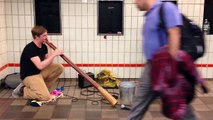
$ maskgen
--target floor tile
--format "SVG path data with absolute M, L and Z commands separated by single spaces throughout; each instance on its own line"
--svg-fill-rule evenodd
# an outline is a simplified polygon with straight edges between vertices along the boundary
M 6 119 L 17 118 L 18 115 L 22 113 L 21 112 L 23 108 L 23 106 L 10 106 L 10 108 L 9 106 L 3 114 L 2 114 L 0 118 L 2 119 Z
M 81 91 L 86 89 L 78 89 L 77 82 L 69 79 L 65 79 L 66 81 L 60 80 L 59 83 L 54 87 L 60 87 L 64 85 L 65 90 L 63 92 L 65 96 L 59 99 L 55 102 L 47 104 L 41 107 L 35 107 L 29 106 L 28 101 L 22 98 L 16 99 L 12 98 L 11 94 L 13 90 L 9 89 L 0 89 L 0 119 L 5 120 L 63 120 L 126 120 L 128 116 L 129 112 L 128 110 L 124 110 L 120 108 L 120 103 L 114 107 L 106 101 L 103 100 L 99 92 L 94 88 L 90 88 L 91 90 L 96 90 L 96 91 L 95 94 L 87 96 L 81 94 Z M 213 81 L 208 81 L 208 85 L 212 85 L 211 92 L 205 95 L 199 90 L 197 90 L 197 95 L 191 104 L 192 104 L 193 108 L 198 120 L 212 120 L 213 116 Z M 155 99 L 149 108 L 145 115 L 143 120 L 170 120 L 162 115 L 161 110 L 161 103 L 160 99 Z M 111 93 L 115 93 L 118 92 L 118 89 L 109 89 L 108 91 Z M 78 99 L 72 99 L 76 97 Z
M 202 118 L 200 119 L 207 120 L 212 120 L 213 118 L 213 112 L 211 111 L 206 111 L 204 112 L 199 112 L 199 114 L 200 114 Z M 204 118 L 206 119 L 203 119 Z
M 205 105 L 193 105 L 193 108 L 197 111 L 212 111 L 209 109 L 210 108 Z
M 117 112 L 111 111 L 102 111 L 102 118 L 118 118 L 118 116 Z
M 70 114 L 69 112 L 69 117 L 68 118 L 72 120 L 75 120 L 80 119 L 78 120 L 82 119 L 85 120 L 86 118 L 86 114 L 85 110 L 83 111 L 73 111 L 71 110 Z
M 35 114 L 34 119 L 51 119 L 52 117 L 53 112 L 45 111 L 39 111 Z
M 101 120 L 102 119 L 102 115 L 101 111 L 86 111 L 86 119 L 90 119 L 90 120 L 94 119 Z
M 73 100 L 66 98 L 68 99 L 58 99 L 57 104 L 58 105 L 71 105 L 72 101 Z
M 201 97 L 200 99 L 206 104 L 213 104 L 213 97 Z
M 71 106 L 69 105 L 57 105 L 55 108 L 54 112 L 53 110 L 53 114 L 52 118 L 68 118 L 71 108 Z
M 27 105 L 25 104 L 29 101 L 28 100 L 22 99 L 15 99 L 12 103 L 11 105 Z
M 30 119 L 34 117 L 36 113 L 34 112 L 20 112 L 17 116 L 17 118 L 21 118 L 28 119 L 26 118 Z

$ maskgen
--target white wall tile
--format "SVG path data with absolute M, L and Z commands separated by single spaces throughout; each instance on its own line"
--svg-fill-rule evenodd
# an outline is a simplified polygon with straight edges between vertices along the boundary
M 82 26 L 81 22 L 82 20 L 81 16 L 76 16 L 75 18 L 76 22 L 75 25 L 76 23 L 76 28 L 81 28 Z
M 76 24 L 76 21 L 75 16 L 69 16 L 69 22 L 70 28 L 75 28 Z
M 101 63 L 106 64 L 104 63 L 124 64 L 122 63 L 131 64 L 140 64 L 146 61 L 144 56 L 142 42 L 141 32 L 142 32 L 141 28 L 144 22 L 144 18 L 143 16 L 145 12 L 139 12 L 135 6 L 134 0 L 124 0 L 124 36 L 114 36 L 108 35 L 106 40 L 103 39 L 103 35 L 97 35 L 97 1 L 94 0 L 87 3 L 82 3 L 82 1 L 70 0 L 61 0 L 61 5 L 62 31 L 62 35 L 54 35 L 48 36 L 57 43 L 56 45 L 63 49 L 66 54 L 73 60 L 77 63 L 92 63 L 96 64 Z M 21 52 L 20 52 L 26 44 L 32 41 L 31 33 L 31 29 L 34 24 L 34 9 L 33 0 L 11 0 L 5 2 L 6 25 L 2 24 L 3 22 L 1 19 L 0 24 L 0 28 L 6 26 L 5 31 L 6 31 L 6 37 L 3 37 L 1 33 L 5 33 L 0 31 L 0 41 L 2 41 L 1 39 L 7 39 L 7 48 L 1 47 L 5 53 L 5 49 L 7 49 L 8 53 L 8 61 L 5 63 L 19 63 L 18 56 Z M 203 11 L 203 0 L 180 0 L 177 2 L 181 5 L 178 5 L 182 12 L 191 18 L 200 25 L 202 25 L 202 21 Z M 121 67 L 119 68 L 108 68 L 114 70 L 119 77 L 140 77 L 143 68 L 125 68 Z M 208 36 L 207 52 L 203 58 L 198 63 L 205 64 L 211 64 L 211 52 L 213 52 L 212 45 L 212 37 Z M 71 68 L 65 68 L 68 70 L 60 77 L 76 77 L 77 73 Z M 208 77 L 212 76 L 211 75 L 212 71 L 208 71 L 209 68 L 202 68 L 202 72 Z M 96 73 L 104 67 L 91 67 L 95 73 Z M 60 63 L 65 61 L 58 57 L 55 61 Z M 12 71 L 18 70 L 18 68 L 14 68 L 9 70 Z M 14 8 L 11 6 L 17 6 Z M 6 44 L 4 40 L 3 44 Z M 0 58 L 2 56 L 0 53 Z M 1 14 L 0 18 L 2 18 Z
M 15 52 L 14 55 L 14 60 L 16 61 L 20 61 L 20 56 L 21 56 L 20 52 Z
M 95 30 L 93 29 L 88 29 L 88 40 L 94 41 Z
M 17 22 L 19 22 L 19 25 L 17 26 L 21 27 L 25 27 L 25 16 L 23 15 L 19 15 L 18 18 Z
M 128 52 L 131 51 L 130 46 L 131 48 L 131 44 L 130 40 L 126 41 L 125 40 L 124 47 L 124 52 Z
M 6 11 L 5 11 L 7 15 L 10 14 L 12 14 L 12 4 L 7 2 L 5 4 Z
M 6 20 L 7 18 L 6 23 L 7 28 L 8 27 L 12 27 L 12 16 L 10 15 L 6 15 Z
M 94 45 L 94 41 L 88 41 L 88 51 L 86 52 L 94 52 L 94 47 L 97 47 Z M 91 57 L 92 57 L 92 56 L 91 55 Z
M 195 11 L 194 10 L 194 5 L 188 5 L 188 14 L 186 15 L 191 16 L 193 16 Z
M 68 39 L 73 40 L 77 39 L 76 38 L 76 30 L 74 29 L 70 29 L 70 38 Z
M 100 43 L 100 45 L 99 45 L 101 49 L 100 48 L 100 52 L 106 52 L 107 50 L 107 46 L 106 48 L 107 44 L 106 46 L 106 41 L 102 40 Z
M 18 13 L 18 8 L 17 3 L 12 3 L 12 14 L 17 15 Z
M 95 5 L 93 4 L 88 4 L 88 14 L 86 15 L 95 15 L 93 14 L 97 11 L 94 11 L 94 9 Z
M 82 15 L 82 5 L 80 4 L 75 4 L 75 15 L 79 16 Z
M 62 3 L 61 6 L 61 12 L 62 10 L 61 14 L 64 15 L 69 15 L 69 4 L 66 3 Z
M 88 50 L 88 42 L 86 41 L 82 41 L 81 44 L 81 49 L 82 47 L 81 51 L 83 52 L 87 52 Z
M 106 42 L 106 48 L 107 52 L 111 54 L 113 50 L 113 41 L 109 40 L 107 41 Z
M 85 16 L 80 17 L 82 18 L 81 25 L 82 23 L 82 28 L 87 28 L 88 26 L 88 18 L 89 17 Z M 80 21 L 79 20 L 79 22 L 80 22 Z
M 84 16 L 88 15 L 88 8 L 87 4 L 82 4 L 82 16 Z
M 26 27 L 30 27 L 31 28 L 33 26 L 32 21 L 32 17 L 30 16 L 25 16 L 25 21 Z
M 120 63 L 119 62 L 119 53 L 117 52 L 113 52 L 112 55 L 112 60 L 114 64 Z
M 75 32 L 76 36 L 76 40 L 78 41 L 81 41 L 82 39 L 82 29 L 76 29 L 76 34 Z
M 21 43 L 17 40 L 13 42 L 14 46 L 13 44 L 14 50 L 14 52 L 19 52 L 20 50 L 20 44 L 18 43 Z
M 18 27 L 19 25 L 18 21 L 19 23 L 18 19 L 18 15 L 14 15 L 12 18 L 12 26 L 14 27 Z
M 24 3 L 25 2 L 19 2 L 18 5 L 18 9 L 19 15 L 23 15 L 25 13 L 24 6 L 25 8 Z
M 125 24 L 124 28 L 131 28 L 132 24 L 131 19 L 131 17 L 125 17 L 124 20 Z
M 69 40 L 70 36 L 70 29 L 64 29 L 63 31 L 63 35 L 65 40 Z
M 125 7 L 124 11 L 125 9 L 125 16 L 131 16 L 132 14 L 131 15 L 132 11 L 132 7 L 131 4 L 125 4 L 124 7 Z
M 71 23 L 69 21 L 69 16 L 63 16 L 62 18 L 63 28 L 69 28 L 71 26 L 69 25 L 74 23 Z
M 88 55 L 88 61 L 86 62 L 90 63 L 94 63 L 94 61 L 95 57 L 93 52 L 89 52 Z
M 31 6 L 32 8 L 32 3 L 29 3 L 25 2 L 24 6 L 25 4 L 25 9 L 24 7 L 25 11 L 25 14 L 28 15 L 32 14 L 32 10 Z
M 1 29 L 1 35 L 0 39 L 2 39 L 0 41 L 6 41 L 6 30 L 4 25 L 4 29 Z
M 88 53 L 84 52 L 83 54 L 82 52 L 82 62 L 83 64 L 87 64 L 88 62 L 88 56 L 89 58 Z
M 12 34 L 13 32 L 12 36 L 13 34 L 13 39 L 17 39 L 15 40 L 21 39 L 19 37 L 20 33 L 19 35 L 19 29 L 17 28 L 13 28 Z
M 105 53 L 100 53 L 100 59 L 99 63 L 105 64 L 106 62 L 107 57 L 106 59 L 107 54 L 104 52 Z
M 125 51 L 124 44 L 125 46 L 125 41 L 120 41 L 118 45 L 119 51 L 120 52 L 124 52 Z

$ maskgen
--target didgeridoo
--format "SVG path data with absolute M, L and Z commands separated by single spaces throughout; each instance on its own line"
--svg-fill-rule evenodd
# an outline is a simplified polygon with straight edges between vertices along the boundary
M 113 106 L 115 106 L 117 104 L 117 100 L 108 92 L 101 86 L 95 81 L 85 73 L 70 60 L 64 55 L 61 55 L 62 58 L 72 67 L 81 75 L 96 88 L 107 101 Z M 51 43 L 47 40 L 44 42 L 54 50 L 58 48 L 53 44 Z

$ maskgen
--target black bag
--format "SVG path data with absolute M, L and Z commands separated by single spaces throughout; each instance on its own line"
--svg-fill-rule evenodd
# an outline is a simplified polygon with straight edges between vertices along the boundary
M 194 59 L 192 60 L 196 60 L 204 55 L 205 49 L 205 41 L 203 33 L 200 27 L 192 22 L 193 21 L 187 18 L 187 17 L 182 14 L 181 14 L 183 22 L 183 26 L 181 28 L 181 44 L 180 49 L 185 51 Z M 160 27 L 165 28 L 165 24 L 163 19 L 164 17 L 163 6 L 163 2 L 161 5 L 160 11 L 160 21 L 161 19 Z

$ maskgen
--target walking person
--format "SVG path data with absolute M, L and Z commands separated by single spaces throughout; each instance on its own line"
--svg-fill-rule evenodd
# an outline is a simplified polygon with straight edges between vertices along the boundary
M 161 6 L 162 2 L 159 0 L 135 0 L 135 3 L 137 7 L 140 11 L 147 11 L 144 16 L 145 16 L 145 24 L 144 22 L 142 37 L 143 35 L 143 46 L 147 62 L 146 62 L 142 76 L 142 77 L 139 82 L 132 108 L 128 116 L 128 120 L 141 120 L 148 109 L 153 100 L 157 97 L 157 95 L 153 90 L 152 92 L 151 84 L 150 71 L 152 58 L 154 53 L 161 47 L 167 44 L 168 46 L 168 51 L 175 60 L 177 53 L 180 47 L 181 31 L 180 27 L 183 23 L 182 24 L 182 19 L 179 11 L 177 7 L 172 3 L 166 2 L 168 3 L 164 3 L 164 9 L 163 11 L 165 15 L 164 19 L 166 24 L 165 25 L 165 29 L 159 27 L 160 22 L 159 10 Z M 187 108 L 186 113 L 182 119 L 185 120 L 196 120 L 196 118 L 194 114 L 190 105 L 188 105 Z

